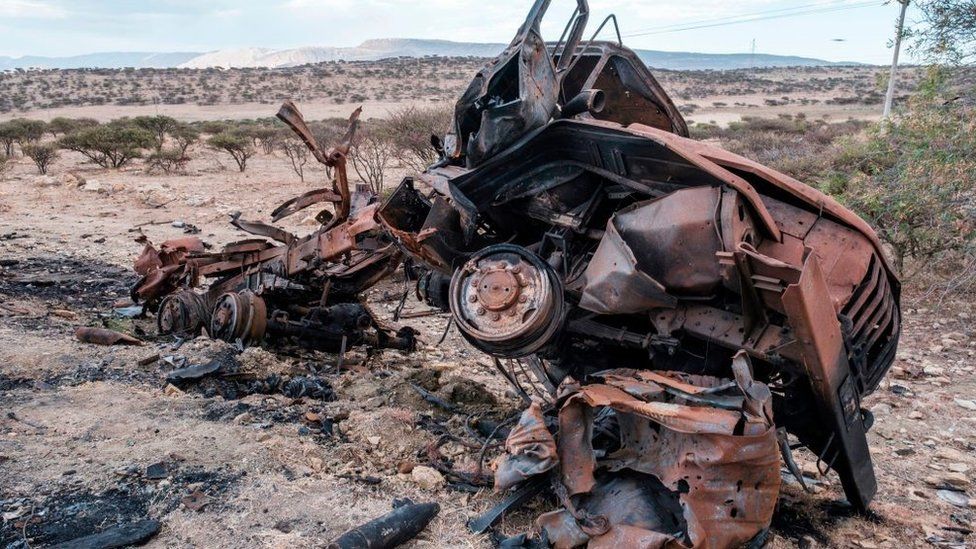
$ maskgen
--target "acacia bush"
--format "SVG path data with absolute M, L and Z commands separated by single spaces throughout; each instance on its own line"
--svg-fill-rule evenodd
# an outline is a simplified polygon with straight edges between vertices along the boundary
M 133 119 L 132 122 L 135 126 L 149 132 L 153 137 L 155 151 L 160 151 L 165 143 L 166 135 L 171 133 L 177 129 L 181 124 L 171 117 L 162 115 L 156 115 L 154 116 L 139 116 Z
M 216 134 L 210 137 L 207 143 L 211 148 L 228 153 L 233 159 L 241 172 L 246 171 L 247 161 L 256 154 L 256 152 L 249 138 L 239 133 L 228 131 Z
M 398 149 L 395 145 L 386 126 L 381 122 L 372 121 L 367 125 L 362 126 L 356 135 L 349 153 L 349 157 L 355 172 L 363 182 L 369 185 L 373 192 L 380 196 L 383 192 L 386 172 L 392 164 L 398 153 Z
M 170 136 L 174 144 L 176 149 L 180 152 L 180 156 L 186 157 L 188 149 L 200 140 L 200 132 L 193 127 L 185 123 L 181 123 L 175 128 L 170 131 Z
M 449 105 L 424 107 L 404 107 L 391 111 L 386 122 L 386 130 L 392 143 L 396 149 L 396 157 L 405 167 L 419 174 L 438 159 L 438 154 L 431 142 L 431 135 L 441 138 L 449 129 L 453 119 L 453 112 Z
M 305 167 L 311 154 L 308 148 L 302 140 L 290 132 L 286 135 L 280 135 L 277 146 L 289 161 L 292 169 L 304 184 L 305 178 Z
M 3 147 L 3 153 L 5 158 L 10 158 L 13 154 L 14 148 L 14 144 L 18 141 L 19 129 L 12 121 L 9 121 L 0 123 L 0 143 Z
M 32 143 L 22 146 L 22 150 L 23 154 L 34 162 L 40 175 L 46 175 L 51 164 L 61 156 L 55 143 Z
M 47 125 L 44 121 L 29 119 L 20 118 L 9 121 L 18 128 L 18 135 L 17 142 L 22 146 L 30 145 L 39 142 L 46 132 Z
M 19 118 L 0 123 L 0 143 L 3 147 L 5 155 L 9 157 L 13 156 L 14 148 L 15 143 L 21 145 L 21 147 L 38 142 L 43 136 L 46 130 L 46 125 L 43 121 Z
M 133 125 L 128 121 L 123 120 L 76 131 L 61 138 L 58 142 L 61 148 L 81 153 L 95 163 L 106 168 L 119 168 L 129 163 L 132 159 L 141 157 L 143 149 L 154 147 L 155 143 L 154 136 L 149 132 Z
M 146 160 L 146 166 L 147 172 L 160 171 L 168 174 L 185 172 L 186 167 L 190 159 L 178 148 L 162 148 L 151 153 Z
M 4 154 L 0 153 L 0 180 L 4 177 L 6 173 L 9 169 L 9 158 Z
M 85 128 L 92 127 L 99 125 L 97 120 L 90 118 L 78 118 L 54 117 L 47 125 L 46 130 L 52 137 L 57 138 L 61 135 L 65 135 L 72 132 Z

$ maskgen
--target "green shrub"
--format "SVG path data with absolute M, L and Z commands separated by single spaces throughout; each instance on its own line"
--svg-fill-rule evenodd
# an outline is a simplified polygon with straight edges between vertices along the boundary
M 171 137 L 177 149 L 180 151 L 180 155 L 185 157 L 189 147 L 198 142 L 200 137 L 200 132 L 193 127 L 187 124 L 179 124 L 176 128 L 171 131 Z
M 897 266 L 902 269 L 906 259 L 911 258 L 931 265 L 932 261 L 961 253 L 972 253 L 976 237 L 976 108 L 959 102 L 946 102 L 941 92 L 945 83 L 939 72 L 934 72 L 919 94 L 913 97 L 904 116 L 890 123 L 882 122 L 870 132 L 869 138 L 859 151 L 861 159 L 843 186 L 842 199 L 872 223 L 883 240 L 891 246 Z
M 255 151 L 249 138 L 239 133 L 234 133 L 226 131 L 212 136 L 207 142 L 210 147 L 216 150 L 225 152 L 231 155 L 238 167 L 240 172 L 245 172 L 248 159 L 254 156 Z
M 180 125 L 177 121 L 169 116 L 159 115 L 153 116 L 140 116 L 133 119 L 132 122 L 135 126 L 147 131 L 153 136 L 154 144 L 154 148 L 158 151 L 162 148 L 167 134 L 175 130 Z
M 228 131 L 233 128 L 233 124 L 228 121 L 202 121 L 194 124 L 203 134 L 214 135 Z
M 85 128 L 92 127 L 99 125 L 98 121 L 91 118 L 78 118 L 56 117 L 47 123 L 47 132 L 51 134 L 54 138 Z
M 78 130 L 63 137 L 58 141 L 61 148 L 81 153 L 95 163 L 106 168 L 119 168 L 125 165 L 133 159 L 141 157 L 142 150 L 153 147 L 156 142 L 153 134 L 126 121 L 115 121 L 108 124 Z
M 40 174 L 43 175 L 47 174 L 49 166 L 60 156 L 57 146 L 52 143 L 32 143 L 21 146 L 23 154 L 34 162 Z
M 3 147 L 3 154 L 6 159 L 13 155 L 13 146 L 17 141 L 19 134 L 18 128 L 9 121 L 7 122 L 0 123 L 0 143 Z
M 453 111 L 449 105 L 433 107 L 404 107 L 391 111 L 385 125 L 390 141 L 396 149 L 396 159 L 413 171 L 418 173 L 423 171 L 438 159 L 438 153 L 431 144 L 431 136 L 443 137 L 449 128 L 453 119 Z
M 159 170 L 167 174 L 184 172 L 189 159 L 180 148 L 162 148 L 151 153 L 146 160 L 147 171 L 151 172 L 155 170 Z
M 290 133 L 287 135 L 283 135 L 279 138 L 277 146 L 288 159 L 293 170 L 304 184 L 305 179 L 304 176 L 305 166 L 307 163 L 310 155 L 310 151 L 303 141 L 295 135 Z
M 22 146 L 37 143 L 43 136 L 46 131 L 47 125 L 44 121 L 20 118 L 9 121 L 19 127 L 18 143 Z
M 46 124 L 42 121 L 19 118 L 0 123 L 0 144 L 4 149 L 4 154 L 9 157 L 13 155 L 13 148 L 14 142 L 22 146 L 35 143 L 41 139 L 46 130 Z

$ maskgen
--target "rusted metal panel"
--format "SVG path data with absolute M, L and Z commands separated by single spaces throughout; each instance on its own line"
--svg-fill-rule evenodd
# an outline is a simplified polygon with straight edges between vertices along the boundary
M 866 430 L 861 413 L 859 396 L 852 388 L 853 381 L 842 333 L 819 262 L 810 252 L 802 268 L 783 294 L 783 302 L 792 326 L 803 349 L 802 361 L 808 375 L 809 382 L 816 398 L 822 420 L 832 427 L 829 441 L 820 451 L 840 474 L 849 502 L 861 508 L 866 508 L 876 492 L 877 487 L 866 437 Z
M 530 466 L 518 470 L 540 475 L 556 466 L 563 509 L 539 516 L 537 523 L 554 547 L 575 547 L 584 543 L 591 547 L 733 547 L 748 541 L 767 527 L 775 507 L 780 480 L 778 450 L 771 409 L 771 395 L 765 385 L 754 381 L 746 357 L 739 355 L 735 381 L 669 372 L 606 371 L 595 375 L 591 383 L 582 386 L 569 381 L 560 388 L 561 404 L 556 435 L 544 430 L 545 418 L 536 405 L 524 413 L 522 422 L 531 427 L 532 440 L 540 442 L 545 451 L 534 455 L 524 451 L 525 432 L 513 432 L 497 471 L 510 471 L 510 464 L 530 456 Z M 593 437 L 598 422 L 600 431 L 618 433 L 609 439 Z M 550 456 L 553 439 L 557 444 L 558 464 Z M 597 444 L 610 444 L 618 449 L 611 452 Z

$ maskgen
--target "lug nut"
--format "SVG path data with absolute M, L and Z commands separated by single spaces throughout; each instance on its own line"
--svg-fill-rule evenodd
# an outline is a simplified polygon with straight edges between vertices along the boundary
M 496 313 L 494 313 L 491 318 L 492 318 L 493 321 L 499 321 L 501 318 L 500 314 Z
M 478 298 L 476 294 L 471 294 L 468 299 L 469 299 L 470 302 L 474 303 L 478 301 Z
M 485 314 L 486 312 L 484 308 L 482 307 L 478 307 L 477 311 L 477 315 L 481 316 Z

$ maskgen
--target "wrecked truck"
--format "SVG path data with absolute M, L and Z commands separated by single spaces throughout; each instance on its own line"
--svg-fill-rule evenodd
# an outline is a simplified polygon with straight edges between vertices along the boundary
M 563 470 L 555 483 L 570 514 L 547 518 L 560 546 L 658 539 L 652 546 L 696 546 L 739 521 L 767 526 L 778 487 L 777 445 L 793 470 L 790 450 L 802 445 L 816 456 L 821 470 L 836 470 L 850 504 L 865 510 L 877 490 L 866 435 L 873 418 L 860 402 L 875 389 L 894 360 L 900 330 L 899 283 L 872 227 L 827 195 L 784 174 L 688 136 L 687 125 L 675 105 L 636 54 L 620 42 L 595 39 L 616 18 L 609 16 L 587 40 L 584 35 L 589 13 L 586 0 L 580 0 L 559 41 L 546 42 L 539 31 L 550 2 L 537 0 L 510 45 L 476 75 L 456 104 L 452 129 L 434 142 L 442 158 L 417 177 L 406 177 L 376 214 L 406 255 L 431 268 L 420 280 L 418 292 L 428 303 L 449 311 L 466 341 L 488 354 L 516 385 L 519 370 L 530 373 L 552 397 L 549 408 L 560 407 L 558 421 L 538 415 L 527 447 L 514 432 L 503 469 L 523 480 L 550 470 Z M 665 515 L 682 521 L 685 535 L 666 539 L 644 534 L 662 531 Z M 638 520 L 609 503 L 614 489 L 621 501 L 649 510 Z M 615 443 L 595 448 L 608 416 L 616 416 Z M 708 482 L 681 473 L 704 470 L 722 473 Z M 703 493 L 730 493 L 729 498 L 705 497 L 714 507 L 701 507 Z M 744 490 L 752 493 L 743 506 L 728 505 Z M 722 547 L 749 537 L 713 537 Z M 559 441 L 548 438 L 558 423 Z
M 681 114 L 637 54 L 623 45 L 613 15 L 585 39 L 589 7 L 579 0 L 558 41 L 545 41 L 540 32 L 550 1 L 537 0 L 510 45 L 476 75 L 457 103 L 450 132 L 431 141 L 441 158 L 417 177 L 407 177 L 384 202 L 366 192 L 350 192 L 344 166 L 359 111 L 340 145 L 322 150 L 290 101 L 278 112 L 322 163 L 336 170 L 332 187 L 309 192 L 277 208 L 272 220 L 327 202 L 316 232 L 300 238 L 272 225 L 234 218 L 235 226 L 258 237 L 211 253 L 194 237 L 146 247 L 135 267 L 142 276 L 133 297 L 157 307 L 160 333 L 207 333 L 233 342 L 282 337 L 341 352 L 350 344 L 412 348 L 412 332 L 382 326 L 357 296 L 407 261 L 421 268 L 416 295 L 432 306 L 448 312 L 465 340 L 488 355 L 529 406 L 505 442 L 505 452 L 495 463 L 495 488 L 516 490 L 471 528 L 482 532 L 509 509 L 546 487 L 562 505 L 535 522 L 550 544 L 560 546 L 726 547 L 757 540 L 770 523 L 780 486 L 780 459 L 803 482 L 791 452 L 802 446 L 815 455 L 820 471 L 836 470 L 851 505 L 866 510 L 877 489 L 866 436 L 873 418 L 860 402 L 876 388 L 894 360 L 900 330 L 899 283 L 874 231 L 860 218 L 820 191 L 753 161 L 691 138 Z M 596 40 L 608 25 L 616 31 L 616 41 Z

